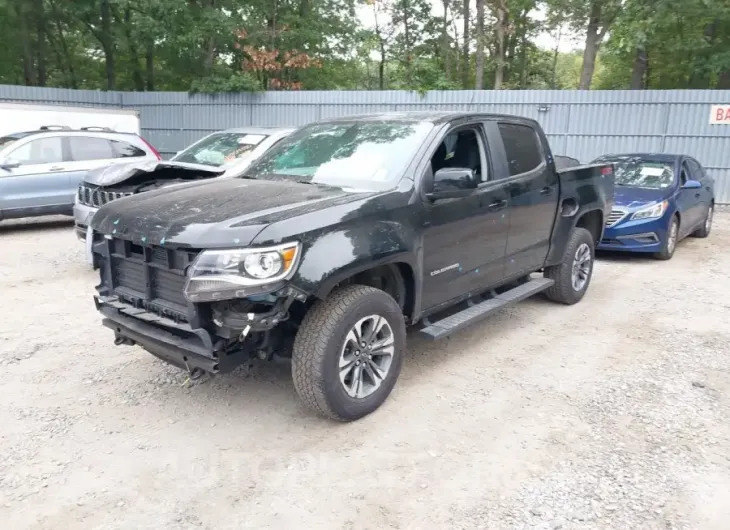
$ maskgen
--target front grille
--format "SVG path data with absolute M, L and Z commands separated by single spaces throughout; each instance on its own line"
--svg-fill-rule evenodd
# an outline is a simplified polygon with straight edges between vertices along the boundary
M 105 190 L 102 188 L 90 186 L 85 184 L 80 184 L 78 192 L 78 199 L 80 204 L 97 208 L 114 200 L 124 197 L 132 195 L 132 192 L 122 192 Z
M 623 210 L 617 209 L 613 209 L 609 215 L 604 226 L 609 227 L 613 226 L 622 220 L 626 216 L 627 212 Z
M 187 301 L 184 296 L 185 272 L 189 264 L 195 259 L 196 253 L 191 251 L 174 250 L 156 246 L 140 246 L 128 241 L 113 239 L 108 241 L 113 292 L 120 300 L 136 308 L 181 322 L 187 322 Z

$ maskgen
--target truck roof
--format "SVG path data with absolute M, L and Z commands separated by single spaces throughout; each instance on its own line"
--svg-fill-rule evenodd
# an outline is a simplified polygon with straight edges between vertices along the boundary
M 520 120 L 533 123 L 536 121 L 530 118 L 512 115 L 463 111 L 437 111 L 395 111 L 355 115 L 322 120 L 318 123 L 332 123 L 352 121 L 397 121 L 430 122 L 436 124 L 446 123 L 460 119 L 465 118 L 481 117 L 485 119 L 492 119 L 507 118 L 511 120 Z

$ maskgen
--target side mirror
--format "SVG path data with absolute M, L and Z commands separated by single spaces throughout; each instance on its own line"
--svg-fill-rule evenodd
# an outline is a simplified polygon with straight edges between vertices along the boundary
M 698 189 L 702 187 L 702 185 L 699 181 L 695 180 L 687 180 L 683 186 L 681 187 L 684 189 Z
M 4 161 L 0 161 L 0 169 L 9 170 L 14 169 L 20 167 L 20 162 L 9 159 Z
M 433 180 L 433 186 L 431 192 L 427 193 L 427 198 L 432 201 L 443 199 L 460 198 L 469 196 L 477 188 L 477 184 L 473 170 L 466 168 L 442 168 L 435 173 Z

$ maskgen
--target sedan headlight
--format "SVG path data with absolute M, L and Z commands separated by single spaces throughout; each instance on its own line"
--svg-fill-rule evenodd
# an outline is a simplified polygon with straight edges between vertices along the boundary
M 203 251 L 189 268 L 185 291 L 186 298 L 193 302 L 200 302 L 222 300 L 245 297 L 261 291 L 260 287 L 269 285 L 289 279 L 295 270 L 300 251 L 300 244 L 295 242 L 266 248 L 257 248 L 214 250 Z
M 658 218 L 662 217 L 666 211 L 668 207 L 668 201 L 665 200 L 660 203 L 653 204 L 649 206 L 643 208 L 637 211 L 632 215 L 631 220 L 642 220 Z

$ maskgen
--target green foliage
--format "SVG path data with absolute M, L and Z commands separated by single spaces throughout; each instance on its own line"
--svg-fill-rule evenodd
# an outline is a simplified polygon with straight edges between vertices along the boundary
M 624 89 L 640 83 L 640 88 L 730 88 L 730 1 L 709 0 L 508 0 L 503 62 L 499 63 L 495 13 L 500 0 L 485 0 L 485 34 L 477 35 L 473 1 L 466 58 L 463 39 L 463 0 L 446 0 L 447 13 L 434 15 L 431 0 L 0 0 L 0 83 L 95 89 L 143 90 L 180 90 L 206 93 L 252 91 L 269 89 L 340 90 L 400 89 L 420 91 L 461 89 L 465 78 L 473 87 L 475 66 L 474 53 L 477 38 L 485 45 L 484 86 L 491 86 L 501 63 L 504 89 L 578 88 L 584 66 L 582 52 L 558 53 L 536 47 L 535 40 L 540 33 L 562 27 L 584 34 L 592 18 L 601 37 L 591 88 Z M 363 28 L 355 10 L 356 6 L 378 15 L 378 28 Z M 548 12 L 548 20 L 540 22 L 534 17 L 537 10 Z M 600 6 L 600 18 L 591 17 Z

